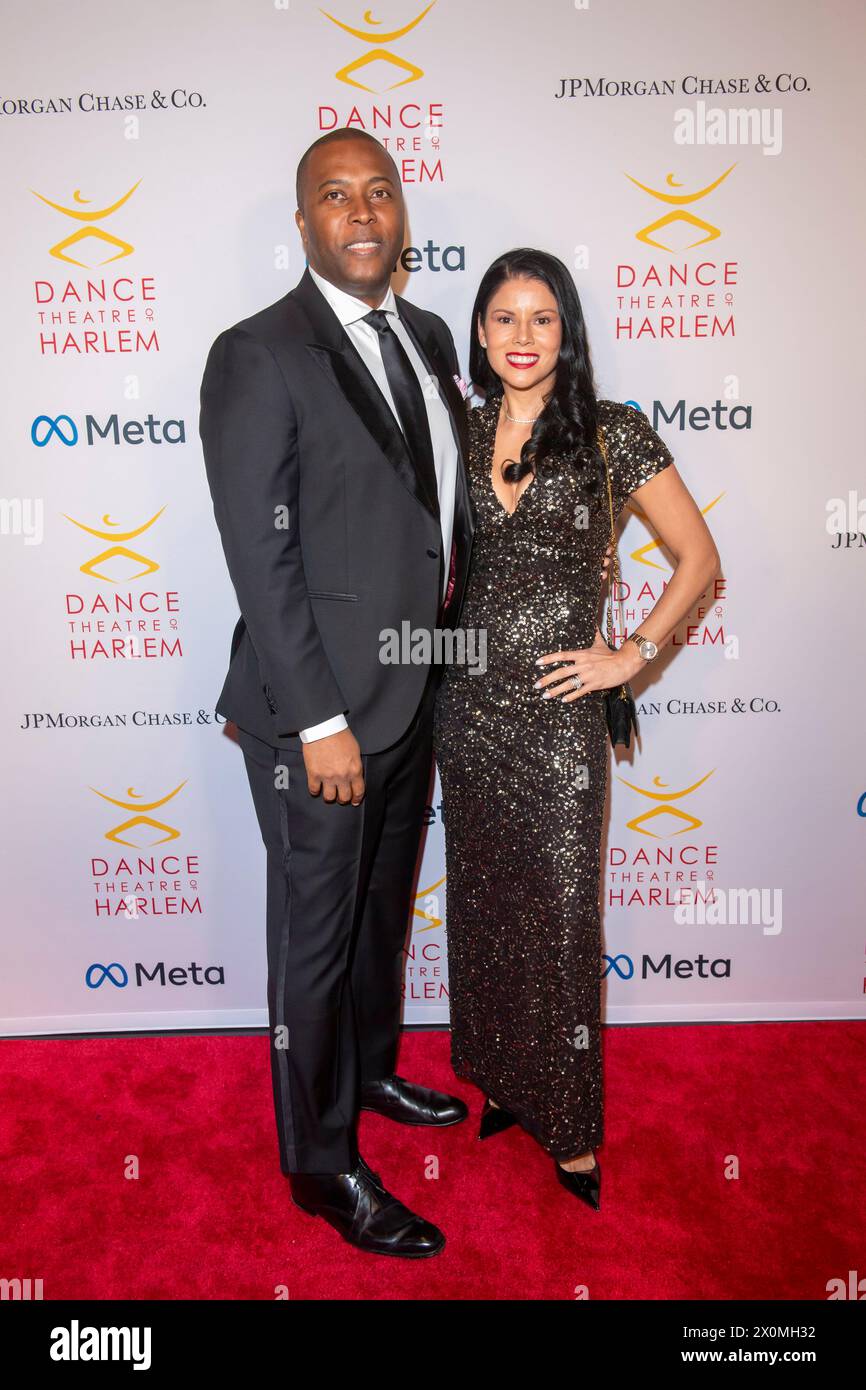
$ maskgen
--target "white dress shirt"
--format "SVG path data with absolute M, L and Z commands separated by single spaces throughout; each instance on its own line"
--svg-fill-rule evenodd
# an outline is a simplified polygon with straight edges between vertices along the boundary
M 378 308 L 390 315 L 391 326 L 418 377 L 425 400 L 432 444 L 439 503 L 444 577 L 442 595 L 444 599 L 449 579 L 457 472 L 457 452 L 449 410 L 442 397 L 438 381 L 428 372 L 399 316 L 393 289 L 389 287 Z M 399 426 L 400 422 L 395 408 L 382 358 L 379 334 L 363 317 L 371 312 L 370 305 L 340 289 L 308 266 L 312 278 L 337 316 L 389 405 Z M 314 741 L 349 726 L 342 713 L 299 732 L 302 742 Z

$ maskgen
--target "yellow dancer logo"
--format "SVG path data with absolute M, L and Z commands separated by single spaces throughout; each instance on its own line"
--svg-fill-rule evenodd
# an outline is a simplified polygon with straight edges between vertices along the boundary
M 660 570 L 664 568 L 670 569 L 671 565 L 662 565 L 653 560 L 647 558 L 650 552 L 660 548 L 661 544 L 660 539 L 655 539 L 631 552 L 630 558 L 637 562 Z M 634 514 L 642 520 L 647 529 L 651 529 L 649 522 L 642 508 L 635 501 L 626 504 Z M 721 499 L 725 495 L 723 491 L 705 507 L 701 509 L 701 514 L 705 516 Z
M 69 235 L 50 249 L 50 254 L 59 260 L 87 269 L 106 264 L 130 255 L 134 250 L 134 246 L 100 227 L 88 225 Z M 128 201 L 140 184 L 141 179 L 114 203 L 106 207 L 93 209 L 89 207 L 90 200 L 83 197 L 80 189 L 76 189 L 73 194 L 74 206 L 70 207 L 54 201 L 31 189 L 33 195 L 51 208 L 77 221 L 92 224 L 113 214 Z M 103 251 L 106 244 L 115 249 L 114 254 L 89 262 L 77 259 L 66 254 L 67 250 L 76 245 L 80 251 L 87 238 L 92 238 L 98 245 L 93 249 Z
M 121 578 L 124 584 L 153 573 L 159 569 L 159 565 L 153 560 L 121 544 L 115 543 L 80 566 L 80 572 L 112 584 L 121 582 L 98 568 L 113 560 L 125 558 L 142 567 L 135 573 Z M 103 530 L 87 525 L 66 514 L 62 515 L 73 524 L 91 536 L 115 542 L 126 542 L 139 536 L 157 521 L 164 511 L 164 507 L 139 527 L 123 532 L 111 529 L 117 525 L 107 514 L 101 518 L 103 525 L 109 529 Z
M 672 803 L 692 794 L 712 776 L 715 770 L 713 769 L 691 786 L 675 791 L 666 789 L 670 786 L 658 777 L 654 778 L 651 789 L 642 788 L 621 777 L 618 779 L 631 789 L 657 804 L 627 823 L 627 828 L 654 838 L 676 835 L 700 828 L 703 822 Z M 645 828 L 649 822 L 653 822 L 654 829 Z M 660 825 L 665 827 L 658 834 Z
M 641 182 L 629 174 L 625 174 L 638 188 L 665 203 L 674 205 L 675 209 L 635 233 L 636 239 L 665 251 L 676 252 L 681 249 L 688 250 L 717 238 L 721 235 L 720 229 L 685 210 L 685 205 L 696 202 L 716 189 L 734 168 L 734 163 L 711 184 L 692 193 L 675 193 L 653 188 Z M 654 238 L 653 234 L 676 222 L 683 222 L 705 234 L 683 248 L 672 247 Z M 664 182 L 671 190 L 684 186 L 676 180 L 673 173 L 668 173 Z
M 337 79 L 372 94 L 393 89 L 417 80 L 424 75 L 423 69 L 381 46 L 401 38 L 417 27 L 433 7 L 437 0 L 433 0 L 416 17 L 403 27 L 387 32 L 372 28 L 372 32 L 352 27 L 324 10 L 319 11 L 341 29 L 364 42 L 378 45 L 372 51 L 346 65 L 335 73 Z M 390 64 L 406 75 L 382 88 L 370 87 L 351 76 L 378 60 Z M 363 16 L 363 21 L 369 26 L 377 26 L 383 22 L 373 18 L 372 10 L 368 9 Z
M 146 814 L 160 808 L 176 796 L 185 785 L 184 781 L 163 797 L 151 802 L 143 802 L 133 786 L 128 788 L 126 794 L 127 800 L 113 797 L 93 787 L 88 788 L 108 803 L 121 809 L 136 812 L 134 816 L 106 832 L 104 838 L 133 849 L 147 849 L 179 838 L 181 832 L 176 828 Z M 144 827 L 154 832 L 158 838 L 140 836 L 136 839 L 123 838 L 138 827 Z

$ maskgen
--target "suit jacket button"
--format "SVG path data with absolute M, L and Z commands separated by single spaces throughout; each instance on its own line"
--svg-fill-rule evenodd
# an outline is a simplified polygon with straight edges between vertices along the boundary
M 439 552 L 431 548 L 428 548 L 426 554 L 431 558 L 439 558 Z

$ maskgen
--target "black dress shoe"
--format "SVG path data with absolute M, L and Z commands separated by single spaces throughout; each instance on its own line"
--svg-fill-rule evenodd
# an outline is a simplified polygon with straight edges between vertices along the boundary
M 468 1114 L 468 1108 L 460 1099 L 405 1080 L 396 1074 L 382 1080 L 363 1084 L 361 1089 L 360 1108 L 377 1113 L 401 1123 L 418 1126 L 449 1126 L 464 1120 Z
M 347 1242 L 365 1251 L 408 1258 L 421 1258 L 437 1254 L 445 1245 L 445 1236 L 437 1227 L 416 1215 L 385 1189 L 378 1174 L 374 1173 L 359 1156 L 355 1169 L 349 1174 L 315 1174 L 295 1173 L 289 1174 L 293 1203 L 309 1214 L 322 1216 Z
M 492 1105 L 486 1096 L 484 1106 L 481 1113 L 478 1138 L 485 1139 L 503 1131 L 517 1123 L 516 1118 L 508 1111 L 500 1107 Z
M 600 1165 L 596 1156 L 593 1169 L 585 1171 L 568 1171 L 562 1168 L 559 1162 L 554 1160 L 557 1177 L 563 1186 L 594 1210 L 600 1210 L 600 1196 L 601 1172 Z

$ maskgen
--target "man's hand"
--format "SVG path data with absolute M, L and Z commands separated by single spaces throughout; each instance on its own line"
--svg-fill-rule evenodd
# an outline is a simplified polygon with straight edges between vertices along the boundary
M 342 729 L 335 733 L 302 745 L 310 795 L 316 796 L 321 792 L 325 801 L 357 806 L 363 798 L 365 791 L 362 762 L 359 745 L 350 729 Z

